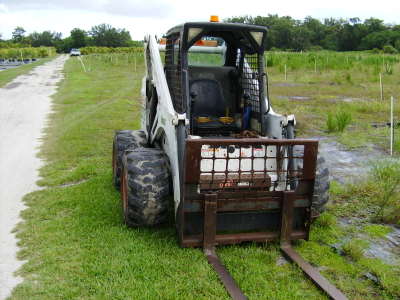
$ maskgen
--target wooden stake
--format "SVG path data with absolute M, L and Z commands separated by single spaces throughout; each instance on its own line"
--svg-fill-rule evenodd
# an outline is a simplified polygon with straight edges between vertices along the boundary
M 136 58 L 136 54 L 134 57 L 134 70 L 136 73 L 137 69 L 137 65 Z
M 287 66 L 285 63 L 284 68 L 285 82 L 287 79 Z
M 317 61 L 315 57 L 314 62 L 314 72 L 317 73 Z
M 80 56 L 78 56 L 79 61 L 80 61 L 84 71 L 86 74 L 86 68 Z
M 394 115 L 393 117 L 394 111 L 394 100 L 393 96 L 391 96 L 391 100 L 390 117 L 390 151 L 390 155 L 393 156 L 393 152 L 394 138 Z
M 383 93 L 383 88 L 382 77 L 382 73 L 379 74 L 380 86 L 380 98 L 382 102 L 384 100 Z

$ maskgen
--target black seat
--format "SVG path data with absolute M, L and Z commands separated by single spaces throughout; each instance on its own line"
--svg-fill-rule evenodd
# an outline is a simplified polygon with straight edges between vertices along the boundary
M 214 117 L 218 118 L 219 117 L 225 116 L 227 106 L 225 100 L 223 96 L 222 89 L 220 85 L 216 80 L 208 79 L 198 79 L 190 81 L 190 93 L 192 100 L 192 116 L 196 118 L 200 116 Z
M 219 118 L 226 116 L 228 106 L 223 95 L 222 88 L 218 81 L 210 79 L 198 79 L 190 81 L 190 96 L 192 100 L 192 115 L 195 134 L 205 135 L 210 134 L 217 134 L 228 135 L 229 133 L 238 131 L 235 124 L 225 124 L 219 121 Z M 210 121 L 202 123 L 197 120 L 198 117 L 208 117 Z

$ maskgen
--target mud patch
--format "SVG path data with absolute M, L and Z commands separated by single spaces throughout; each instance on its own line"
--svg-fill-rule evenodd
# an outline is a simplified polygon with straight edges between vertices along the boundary
M 374 239 L 371 243 L 369 248 L 365 250 L 364 255 L 371 258 L 378 258 L 388 264 L 392 265 L 396 265 L 400 264 L 400 229 L 393 226 L 393 231 L 386 236 L 385 238 L 381 239 Z
M 13 82 L 11 83 L 10 83 L 3 88 L 8 89 L 13 89 L 18 87 L 23 84 L 20 82 Z
M 361 239 L 369 242 L 369 247 L 364 250 L 363 255 L 369 258 L 376 258 L 382 261 L 387 264 L 392 265 L 400 265 L 400 229 L 394 226 L 386 225 L 391 227 L 393 231 L 382 238 L 373 238 L 363 232 L 358 232 L 354 234 L 346 236 L 341 238 L 340 242 L 330 246 L 339 254 L 344 256 L 343 247 L 345 244 L 353 239 Z M 354 226 L 358 228 L 362 228 L 369 223 L 362 222 L 364 220 L 357 218 L 341 218 L 337 220 L 339 225 L 340 226 L 345 229 L 350 226 Z
M 353 183 L 358 181 L 364 179 L 373 164 L 376 160 L 381 159 L 386 155 L 371 146 L 361 150 L 351 151 L 346 150 L 343 146 L 335 141 L 329 140 L 324 138 L 320 138 L 319 153 L 324 156 L 330 172 L 330 178 L 341 183 L 349 182 Z

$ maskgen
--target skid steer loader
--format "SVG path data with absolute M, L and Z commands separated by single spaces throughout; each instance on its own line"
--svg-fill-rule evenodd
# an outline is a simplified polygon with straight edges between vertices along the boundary
M 219 259 L 215 251 L 215 246 L 245 242 L 279 241 L 284 254 L 299 265 L 308 276 L 333 299 L 346 299 L 346 297 L 291 248 L 291 240 L 308 239 L 312 219 L 320 213 L 328 199 L 328 174 L 322 159 L 318 159 L 318 140 L 295 139 L 294 130 L 296 123 L 294 115 L 284 116 L 273 112 L 268 94 L 267 76 L 264 69 L 264 54 L 267 31 L 264 27 L 248 25 L 213 22 L 192 22 L 174 27 L 167 32 L 164 45 L 159 45 L 153 36 L 145 37 L 145 49 L 146 73 L 142 86 L 143 102 L 142 130 L 133 131 L 125 130 L 116 132 L 113 147 L 113 178 L 115 186 L 120 189 L 125 223 L 129 226 L 153 226 L 166 221 L 169 199 L 173 194 L 176 225 L 179 244 L 183 247 L 202 247 L 209 262 L 215 269 L 232 299 L 247 299 Z M 163 62 L 161 52 L 165 53 Z

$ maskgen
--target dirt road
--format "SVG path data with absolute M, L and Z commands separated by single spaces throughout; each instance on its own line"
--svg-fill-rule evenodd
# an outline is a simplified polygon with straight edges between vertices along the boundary
M 0 300 L 8 297 L 13 287 L 21 281 L 20 277 L 16 277 L 12 274 L 24 263 L 16 259 L 17 248 L 15 235 L 10 232 L 20 220 L 19 213 L 24 207 L 22 200 L 24 195 L 37 189 L 36 182 L 38 178 L 38 169 L 41 165 L 41 161 L 36 157 L 43 129 L 46 124 L 46 119 L 51 107 L 51 95 L 56 92 L 57 84 L 62 78 L 62 70 L 65 62 L 68 57 L 64 55 L 34 69 L 28 74 L 19 76 L 3 88 L 0 88 Z

